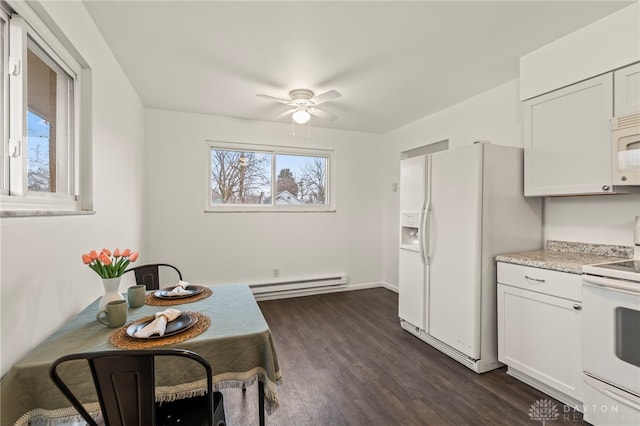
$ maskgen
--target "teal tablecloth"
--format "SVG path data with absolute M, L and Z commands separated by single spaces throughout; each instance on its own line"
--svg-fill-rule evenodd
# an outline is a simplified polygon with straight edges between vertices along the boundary
M 277 409 L 278 401 L 275 386 L 281 379 L 277 357 L 269 328 L 248 286 L 214 286 L 212 296 L 202 300 L 186 304 L 169 306 L 184 311 L 201 312 L 210 318 L 211 324 L 205 332 L 186 341 L 161 347 L 166 348 L 184 348 L 198 353 L 211 363 L 214 374 L 214 382 L 217 389 L 250 385 L 257 379 L 264 384 L 266 412 L 271 413 Z M 54 360 L 64 355 L 72 353 L 118 349 L 108 341 L 114 331 L 97 322 L 95 318 L 98 308 L 98 300 L 96 300 L 14 365 L 0 382 L 1 425 L 25 425 L 35 419 L 48 419 L 54 424 L 56 419 L 71 415 L 69 403 L 49 379 L 48 370 Z M 158 399 L 169 400 L 199 393 L 205 389 L 204 380 L 197 381 L 178 365 L 159 365 L 158 382 L 160 388 Z M 98 406 L 88 368 L 81 366 L 72 375 L 81 379 L 77 385 L 82 396 L 81 401 L 96 411 Z M 168 307 L 145 305 L 141 308 L 129 309 L 128 323 L 163 310 Z

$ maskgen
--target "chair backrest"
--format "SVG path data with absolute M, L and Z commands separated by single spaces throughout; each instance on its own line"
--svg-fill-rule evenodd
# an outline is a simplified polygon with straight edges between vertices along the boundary
M 145 285 L 147 290 L 157 290 L 160 288 L 159 273 L 159 267 L 165 267 L 172 268 L 178 275 L 179 280 L 182 280 L 181 272 L 175 266 L 168 264 L 161 263 L 157 264 L 147 264 L 128 269 L 124 273 L 134 271 L 137 285 Z
M 52 380 L 90 426 L 97 426 L 96 422 L 61 378 L 58 372 L 58 367 L 65 362 L 85 359 L 89 365 L 105 424 L 111 426 L 147 426 L 156 424 L 155 383 L 154 367 L 156 357 L 165 356 L 176 356 L 189 358 L 201 364 L 207 377 L 208 424 L 212 426 L 214 415 L 212 371 L 211 366 L 204 358 L 193 352 L 180 349 L 162 349 L 158 350 L 136 350 L 106 351 L 71 354 L 57 359 L 50 368 L 49 373 Z

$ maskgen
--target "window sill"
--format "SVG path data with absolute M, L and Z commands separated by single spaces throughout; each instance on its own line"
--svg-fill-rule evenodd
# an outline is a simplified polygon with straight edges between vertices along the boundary
M 88 215 L 94 215 L 96 211 L 86 211 L 64 210 L 7 210 L 5 211 L 0 211 L 0 218 L 17 217 L 37 217 L 60 216 Z
M 280 209 L 212 209 L 208 210 L 204 210 L 204 213 L 269 213 L 335 213 L 338 211 L 336 209 L 316 210 L 308 210 Z

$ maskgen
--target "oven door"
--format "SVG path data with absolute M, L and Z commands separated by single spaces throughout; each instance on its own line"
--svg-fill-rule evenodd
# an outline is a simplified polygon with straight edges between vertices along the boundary
M 583 366 L 585 373 L 640 396 L 640 283 L 588 275 L 583 275 Z

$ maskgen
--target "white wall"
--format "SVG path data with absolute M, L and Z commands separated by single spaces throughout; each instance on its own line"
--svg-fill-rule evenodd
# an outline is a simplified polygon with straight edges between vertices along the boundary
M 603 18 L 566 36 L 552 42 L 520 58 L 520 99 L 527 99 L 595 76 L 627 65 L 640 59 L 640 4 L 637 2 L 621 10 Z
M 385 135 L 386 140 L 383 150 L 383 244 L 384 260 L 383 281 L 390 286 L 397 286 L 398 274 L 398 253 L 399 193 L 391 191 L 392 183 L 399 181 L 399 159 L 402 151 L 445 139 L 450 139 L 450 149 L 470 144 L 477 140 L 490 140 L 495 144 L 523 147 L 522 122 L 522 108 L 519 100 L 518 79 L 505 84 L 432 115 L 419 120 Z M 622 195 L 546 198 L 543 226 L 545 240 L 550 239 L 608 244 L 632 245 L 632 225 L 634 217 L 640 214 L 640 195 Z
M 5 373 L 16 360 L 83 308 L 103 293 L 100 278 L 81 262 L 81 254 L 91 249 L 122 247 L 140 248 L 142 242 L 144 147 L 144 110 L 136 94 L 107 47 L 81 2 L 45 2 L 41 4 L 93 70 L 93 174 L 95 215 L 87 216 L 0 218 L 1 245 L 0 262 L 2 266 L 0 275 L 1 323 L 1 374 Z
M 544 226 L 545 239 L 552 240 L 587 242 L 598 244 L 612 244 L 628 246 L 633 246 L 633 229 L 635 216 L 640 216 L 640 194 L 561 197 L 546 198 L 545 203 Z
M 381 136 L 376 135 L 311 127 L 311 139 L 307 138 L 306 128 L 299 128 L 295 137 L 291 133 L 291 125 L 234 119 L 205 115 L 157 110 L 146 110 L 147 174 L 147 202 L 148 213 L 145 223 L 146 244 L 149 260 L 174 264 L 182 270 L 185 281 L 200 284 L 253 283 L 272 281 L 272 267 L 280 267 L 280 280 L 334 273 L 347 273 L 352 284 L 379 283 L 382 275 L 381 230 L 382 201 L 380 195 Z M 337 189 L 336 213 L 204 213 L 206 193 L 206 140 L 304 147 L 335 150 Z

